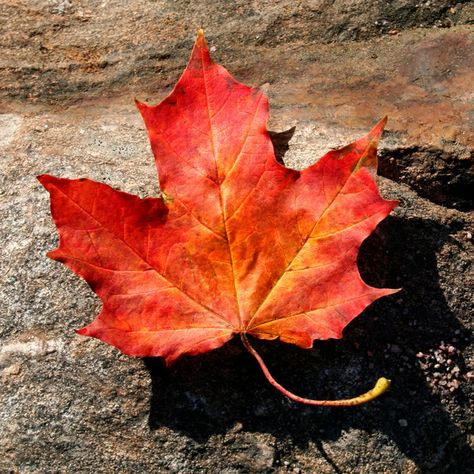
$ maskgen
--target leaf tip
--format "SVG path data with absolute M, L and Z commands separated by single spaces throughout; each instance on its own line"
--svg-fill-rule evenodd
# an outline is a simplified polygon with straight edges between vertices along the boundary
M 134 98 L 134 101 L 137 108 L 141 113 L 149 107 L 148 105 L 143 102 L 140 101 L 136 98 Z
M 94 320 L 94 321 L 87 325 L 79 329 L 74 330 L 76 334 L 83 336 L 101 338 L 100 329 L 100 322 L 98 325 L 97 320 Z
M 64 262 L 64 256 L 59 247 L 55 249 L 47 252 L 46 256 L 51 259 L 57 261 Z
M 390 200 L 388 201 L 391 207 L 391 210 L 395 209 L 396 207 L 400 205 L 400 200 L 396 199 L 397 200 Z
M 385 127 L 388 120 L 388 116 L 385 116 L 374 126 L 369 135 L 370 135 L 375 138 L 376 142 L 378 142 L 383 132 Z
M 89 332 L 87 326 L 80 329 L 76 329 L 75 332 L 76 334 L 84 336 L 88 336 Z
M 207 43 L 205 38 L 203 29 L 201 28 L 199 28 L 197 32 L 197 36 L 194 44 L 200 47 L 208 49 L 207 48 Z
M 51 176 L 47 174 L 43 174 L 36 176 L 37 180 L 46 188 L 47 185 L 50 181 L 51 183 L 52 176 Z

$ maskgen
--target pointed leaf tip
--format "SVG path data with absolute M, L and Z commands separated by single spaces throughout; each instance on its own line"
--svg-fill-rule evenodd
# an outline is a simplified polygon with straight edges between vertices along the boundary
M 195 45 L 199 45 L 199 46 L 207 48 L 207 43 L 205 38 L 203 29 L 199 28 L 201 29 L 198 29 L 197 36 L 195 41 Z
M 47 174 L 41 174 L 43 175 L 39 175 L 36 177 L 37 179 L 45 189 L 49 190 L 48 185 L 53 184 L 59 179 L 57 177 Z
M 149 107 L 146 103 L 142 102 L 135 98 L 134 101 L 137 108 L 140 112 L 141 113 Z
M 370 133 L 370 135 L 375 136 L 378 142 L 383 132 L 385 127 L 388 120 L 388 116 L 386 116 L 380 120 L 373 128 Z
M 36 176 L 36 179 L 44 186 L 48 180 L 49 175 L 45 174 L 40 175 Z

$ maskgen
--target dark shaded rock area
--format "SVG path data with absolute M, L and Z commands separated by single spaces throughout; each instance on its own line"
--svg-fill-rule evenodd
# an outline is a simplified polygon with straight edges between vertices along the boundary
M 421 196 L 441 205 L 467 211 L 472 211 L 474 202 L 472 195 L 474 188 L 474 162 L 472 154 L 464 159 L 459 157 L 455 151 L 449 147 L 441 148 L 421 148 L 412 145 L 411 147 L 386 150 L 381 154 L 379 172 L 383 176 L 393 180 L 407 184 Z
M 0 472 L 25 473 L 61 472 L 278 473 L 439 473 L 466 474 L 474 472 L 473 446 L 474 374 L 473 316 L 473 101 L 474 66 L 473 29 L 474 5 L 470 1 L 344 0 L 223 2 L 90 0 L 4 1 L 0 1 L 0 253 L 2 312 L 0 326 Z M 158 194 L 157 179 L 144 127 L 133 104 L 133 96 L 156 103 L 171 89 L 186 63 L 197 27 L 204 27 L 213 56 L 245 84 L 265 87 L 270 98 L 272 139 L 279 159 L 296 169 L 310 165 L 329 148 L 341 146 L 365 133 L 383 115 L 390 117 L 380 148 L 380 185 L 383 196 L 400 200 L 400 205 L 363 244 L 359 258 L 360 271 L 369 285 L 402 288 L 398 294 L 377 301 L 344 330 L 344 339 L 316 342 L 313 350 L 303 350 L 283 343 L 254 341 L 276 378 L 295 393 L 314 398 L 345 398 L 368 390 L 380 375 L 393 379 L 391 391 L 368 405 L 347 409 L 314 408 L 291 403 L 267 384 L 256 364 L 237 340 L 200 357 L 186 357 L 167 369 L 159 359 L 130 359 L 104 343 L 75 335 L 74 330 L 93 320 L 101 304 L 84 282 L 44 255 L 58 243 L 46 195 L 34 177 L 45 172 L 64 177 L 89 177 L 142 196 Z

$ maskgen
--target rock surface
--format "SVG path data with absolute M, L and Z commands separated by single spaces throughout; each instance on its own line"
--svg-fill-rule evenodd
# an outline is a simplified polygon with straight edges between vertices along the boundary
M 0 472 L 173 472 L 468 473 L 473 472 L 473 239 L 472 84 L 474 80 L 472 2 L 429 1 L 275 1 L 235 2 L 143 1 L 0 1 L 0 116 L 2 321 L 0 327 Z M 57 244 L 48 209 L 48 198 L 35 179 L 36 174 L 49 173 L 64 177 L 89 177 L 143 196 L 159 192 L 144 127 L 133 103 L 133 96 L 156 103 L 169 91 L 186 63 L 197 27 L 204 26 L 213 56 L 243 82 L 267 88 L 271 105 L 273 137 L 277 152 L 289 166 L 302 168 L 314 162 L 321 153 L 363 134 L 385 113 L 391 118 L 381 146 L 380 185 L 385 196 L 400 199 L 400 205 L 363 245 L 359 261 L 365 280 L 376 286 L 404 288 L 399 294 L 376 302 L 346 329 L 344 340 L 320 342 L 309 352 L 278 343 L 255 343 L 279 380 L 294 391 L 311 397 L 343 397 L 365 391 L 379 375 L 394 380 L 388 395 L 366 406 L 348 410 L 306 408 L 288 401 L 266 384 L 255 364 L 236 341 L 204 356 L 184 359 L 168 370 L 157 360 L 131 359 L 98 341 L 77 336 L 73 330 L 92 320 L 101 305 L 86 284 L 44 255 Z

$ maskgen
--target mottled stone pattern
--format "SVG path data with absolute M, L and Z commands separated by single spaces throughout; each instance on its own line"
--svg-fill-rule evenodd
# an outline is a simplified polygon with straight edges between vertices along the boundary
M 270 1 L 238 2 L 144 1 L 5 1 L 0 1 L 0 138 L 1 196 L 0 449 L 0 472 L 39 473 L 47 472 L 294 473 L 473 473 L 473 239 L 473 161 L 472 157 L 473 7 L 469 1 Z M 378 301 L 346 328 L 344 340 L 320 342 L 307 351 L 276 342 L 255 342 L 277 378 L 292 391 L 313 398 L 340 398 L 363 392 L 381 375 L 393 379 L 392 390 L 376 402 L 354 409 L 319 409 L 293 404 L 267 385 L 255 363 L 236 340 L 207 355 L 185 358 L 167 370 L 159 360 L 128 358 L 101 342 L 75 335 L 74 330 L 93 320 L 101 305 L 86 284 L 44 255 L 58 243 L 48 208 L 48 197 L 34 177 L 45 172 L 64 177 L 88 177 L 143 196 L 159 192 L 145 130 L 132 98 L 157 102 L 169 91 L 184 67 L 198 26 L 204 28 L 214 57 L 246 84 L 265 87 L 270 97 L 272 130 L 277 153 L 291 167 L 302 168 L 314 162 L 322 152 L 361 136 L 385 113 L 391 118 L 381 144 L 380 185 L 385 197 L 400 199 L 400 206 L 363 245 L 358 263 L 367 282 L 375 286 L 404 288 L 399 294 Z

